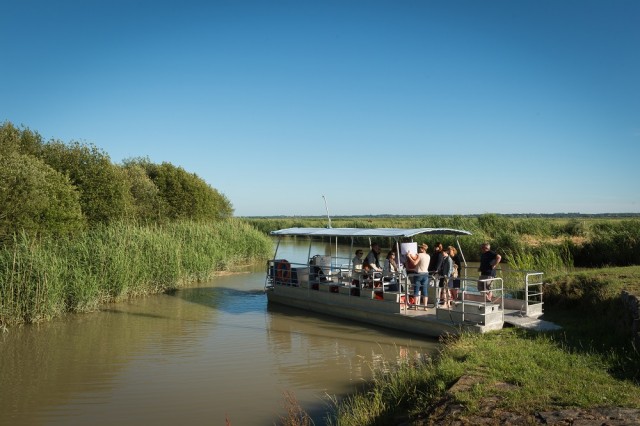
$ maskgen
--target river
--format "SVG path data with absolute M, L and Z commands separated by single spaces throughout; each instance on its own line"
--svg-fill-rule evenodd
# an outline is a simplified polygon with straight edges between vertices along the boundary
M 99 312 L 69 316 L 43 324 L 11 328 L 0 335 L 0 425 L 136 425 L 149 423 L 158 425 L 197 424 L 273 425 L 286 413 L 285 393 L 291 394 L 319 426 L 329 406 L 327 395 L 340 397 L 353 391 L 371 376 L 371 366 L 382 367 L 396 363 L 403 357 L 425 357 L 437 350 L 437 341 L 283 307 L 269 306 L 263 292 L 265 267 L 257 264 L 242 273 L 217 277 L 209 282 L 167 294 L 155 295 L 106 306 Z M 289 242 L 282 246 L 280 253 L 295 260 L 307 257 L 308 245 Z M 323 254 L 329 248 L 317 245 L 313 250 Z

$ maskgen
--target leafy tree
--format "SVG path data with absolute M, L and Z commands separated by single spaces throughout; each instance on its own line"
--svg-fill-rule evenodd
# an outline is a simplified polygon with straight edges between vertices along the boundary
M 130 190 L 133 200 L 133 213 L 135 218 L 140 221 L 150 223 L 156 223 L 161 222 L 167 218 L 167 206 L 164 200 L 160 195 L 160 192 L 154 182 L 149 178 L 144 167 L 138 162 L 128 160 L 124 162 L 123 167 L 129 182 Z
M 43 144 L 41 136 L 37 133 L 32 131 L 27 128 L 19 129 L 14 126 L 9 122 L 5 122 L 0 128 L 0 152 L 7 154 L 10 153 L 15 152 L 23 154 L 36 155 Z
M 155 183 L 167 207 L 168 218 L 173 220 L 182 219 L 187 219 L 199 221 L 204 220 L 219 220 L 232 216 L 233 212 L 231 204 L 227 198 L 209 185 L 194 173 L 188 173 L 184 169 L 165 162 L 160 165 L 144 162 L 142 164 L 151 180 Z
M 52 141 L 42 146 L 41 155 L 44 161 L 58 171 L 68 176 L 72 184 L 76 186 L 79 192 L 82 209 L 90 224 L 105 223 L 129 218 L 132 214 L 133 206 L 132 199 L 126 174 L 122 168 L 112 164 L 108 155 L 93 145 L 89 145 L 73 142 L 67 145 L 58 141 Z
M 0 161 L 3 165 L 0 169 L 0 241 L 5 242 L 10 241 L 15 233 L 24 231 L 33 235 L 50 235 L 59 236 L 74 233 L 84 228 L 85 222 L 80 206 L 78 193 L 65 176 L 50 167 L 40 160 L 34 157 L 13 152 L 5 154 L 0 152 Z

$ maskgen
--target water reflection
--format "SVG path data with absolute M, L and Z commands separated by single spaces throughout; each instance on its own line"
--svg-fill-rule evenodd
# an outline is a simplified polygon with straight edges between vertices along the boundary
M 223 424 L 227 417 L 235 424 L 272 424 L 284 410 L 283 392 L 292 392 L 307 411 L 318 417 L 326 410 L 325 394 L 344 395 L 370 376 L 370 366 L 396 362 L 399 356 L 422 356 L 436 350 L 436 342 L 348 321 L 279 306 L 268 306 L 264 292 L 264 266 L 259 265 L 247 273 L 221 277 L 197 287 L 112 305 L 94 314 L 72 316 L 46 324 L 13 328 L 0 336 L 0 424 L 23 425 L 54 424 L 138 424 L 149 421 L 156 424 L 195 423 Z
M 435 346 L 434 342 L 414 341 L 412 335 L 384 329 L 373 328 L 349 321 L 270 304 L 267 311 L 273 314 L 269 316 L 268 336 L 270 349 L 278 361 L 276 366 L 282 374 L 287 376 L 300 387 L 315 386 L 322 388 L 330 388 L 334 383 L 335 377 L 325 372 L 338 369 L 349 383 L 359 383 L 365 378 L 369 378 L 372 367 L 384 367 L 385 363 L 394 362 L 407 357 L 422 358 L 431 354 L 431 350 Z

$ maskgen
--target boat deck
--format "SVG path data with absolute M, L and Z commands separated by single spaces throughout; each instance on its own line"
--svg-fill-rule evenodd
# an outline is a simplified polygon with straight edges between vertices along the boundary
M 537 318 L 525 317 L 520 310 L 508 309 L 504 309 L 504 323 L 516 327 L 536 331 L 553 331 L 561 329 L 561 327 L 555 323 Z M 412 317 L 424 317 L 437 318 L 437 311 L 446 312 L 447 308 L 441 307 L 437 309 L 431 305 L 426 308 L 421 307 L 421 306 L 416 309 L 402 309 L 400 314 Z M 441 313 L 440 318 L 444 317 Z
M 520 328 L 522 328 L 534 331 L 553 331 L 561 329 L 561 327 L 555 323 L 537 318 L 533 318 L 522 315 L 521 311 L 517 310 L 505 310 L 504 319 L 504 323 Z

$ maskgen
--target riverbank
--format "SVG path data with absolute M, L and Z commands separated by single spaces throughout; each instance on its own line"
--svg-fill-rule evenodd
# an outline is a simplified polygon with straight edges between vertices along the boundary
M 126 224 L 116 224 L 96 227 L 76 237 L 67 239 L 37 238 L 19 235 L 13 245 L 0 247 L 0 327 L 5 328 L 12 325 L 45 321 L 73 312 L 90 312 L 107 303 L 128 299 L 147 294 L 163 293 L 192 283 L 206 281 L 221 271 L 230 271 L 255 260 L 268 258 L 273 245 L 269 238 L 241 220 L 230 219 L 213 223 L 179 222 L 166 225 L 145 226 Z
M 637 424 L 640 407 L 640 354 L 634 344 L 629 325 L 633 323 L 623 307 L 621 291 L 637 291 L 640 281 L 640 267 L 627 267 L 569 274 L 552 279 L 552 284 L 548 286 L 549 300 L 545 308 L 545 317 L 561 325 L 563 329 L 555 332 L 535 333 L 517 329 L 508 329 L 484 335 L 464 335 L 459 338 L 447 340 L 440 354 L 432 360 L 418 363 L 411 360 L 387 373 L 379 373 L 370 386 L 338 403 L 327 424 L 353 425 L 378 424 L 417 425 L 440 424 L 539 424 L 545 421 L 551 424 L 571 424 L 576 419 L 595 421 L 606 417 L 607 424 Z

